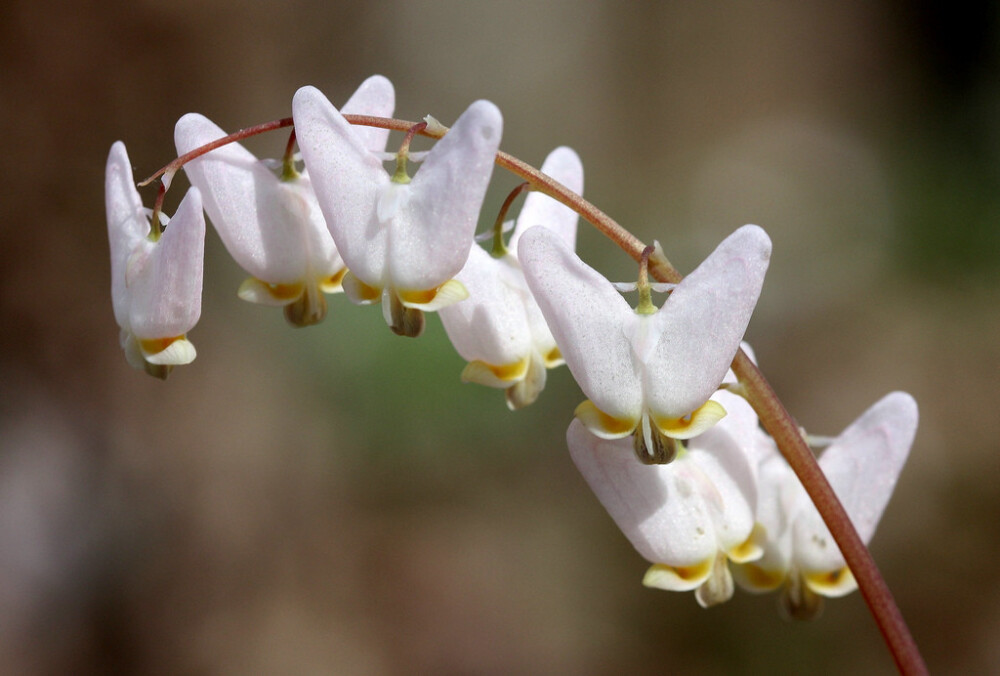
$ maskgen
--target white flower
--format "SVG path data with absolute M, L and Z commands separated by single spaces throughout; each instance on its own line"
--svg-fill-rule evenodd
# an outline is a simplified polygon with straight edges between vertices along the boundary
M 190 363 L 196 356 L 195 348 L 185 337 L 200 318 L 203 274 L 204 226 L 200 192 L 192 187 L 185 196 L 172 220 L 161 217 L 166 229 L 151 229 L 148 210 L 144 208 L 135 186 L 130 162 L 124 144 L 119 141 L 111 147 L 106 167 L 105 198 L 111 261 L 113 307 L 116 320 L 121 329 L 121 343 L 130 364 L 164 379 L 173 366 Z
M 571 456 L 598 499 L 638 552 L 652 564 L 642 581 L 646 586 L 675 591 L 695 590 L 698 602 L 705 608 L 730 599 L 734 589 L 727 561 L 745 562 L 761 556 L 754 516 L 757 494 L 756 466 L 752 457 L 745 452 L 742 441 L 756 427 L 756 417 L 745 401 L 725 391 L 714 395 L 735 413 L 692 441 L 671 464 L 646 465 L 637 458 L 628 439 L 603 439 L 590 434 L 580 420 L 574 420 L 566 434 Z
M 766 233 L 757 226 L 744 226 L 731 235 L 695 270 L 674 288 L 660 310 L 632 309 L 610 282 L 583 262 L 556 236 L 542 228 L 532 228 L 521 237 L 518 254 L 527 280 L 567 364 L 588 399 L 577 408 L 576 415 L 592 433 L 606 439 L 618 439 L 635 433 L 636 454 L 650 462 L 669 462 L 674 439 L 686 439 L 701 433 L 726 414 L 720 403 L 708 400 L 722 381 L 737 350 L 758 298 L 772 247 Z
M 466 297 L 467 293 L 461 283 L 452 280 L 468 259 L 479 211 L 488 186 L 502 130 L 502 118 L 498 109 L 487 101 L 474 102 L 430 152 L 412 180 L 398 173 L 391 177 L 358 133 L 316 88 L 304 87 L 294 95 L 293 110 L 297 139 L 330 232 L 349 270 L 343 282 L 345 292 L 354 303 L 367 304 L 382 301 L 384 318 L 397 334 L 418 335 L 423 328 L 423 311 L 433 311 Z
M 185 171 L 193 185 L 200 189 L 204 197 L 206 211 L 230 254 L 252 276 L 240 286 L 238 295 L 245 300 L 272 306 L 284 306 L 287 319 L 299 327 L 321 321 L 326 311 L 325 293 L 339 292 L 346 268 L 330 234 L 318 204 L 307 172 L 298 173 L 290 163 L 281 177 L 239 144 L 230 143 L 186 164 Z M 394 92 L 391 84 L 385 77 L 373 76 L 364 82 L 344 107 L 345 112 L 391 117 L 394 106 Z M 225 132 L 203 116 L 191 113 L 181 118 L 175 127 L 175 143 L 181 155 L 224 136 Z M 366 128 L 359 136 L 371 152 L 383 152 L 389 130 Z
M 822 596 L 838 597 L 854 591 L 856 583 L 828 529 L 800 483 L 770 438 L 766 437 L 760 464 L 760 500 L 758 504 L 758 520 L 766 531 L 765 554 L 759 560 L 737 568 L 735 574 L 740 585 L 750 590 L 770 591 L 786 583 L 782 604 L 792 617 L 810 618 L 821 610 Z M 918 420 L 917 406 L 911 395 L 894 391 L 871 407 L 830 444 L 820 457 L 819 464 L 845 509 L 863 542 L 869 542 L 891 495 L 914 439 Z
M 467 263 L 456 277 L 469 291 L 468 300 L 440 309 L 439 314 L 449 338 L 460 355 L 469 362 L 462 374 L 462 380 L 505 389 L 508 407 L 514 410 L 532 403 L 545 386 L 547 369 L 563 364 L 562 357 L 539 309 L 526 284 L 516 252 L 516 242 L 528 227 L 540 225 L 556 233 L 571 250 L 575 246 L 577 215 L 572 209 L 539 192 L 530 192 L 526 198 L 506 251 L 499 257 L 473 245 Z M 577 153 L 566 147 L 560 147 L 549 154 L 542 166 L 542 171 L 578 194 L 582 193 L 583 169 Z

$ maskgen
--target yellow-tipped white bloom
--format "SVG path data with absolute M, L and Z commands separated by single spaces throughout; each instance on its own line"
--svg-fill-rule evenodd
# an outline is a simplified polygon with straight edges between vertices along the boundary
M 856 583 L 828 529 L 800 483 L 770 438 L 765 436 L 760 449 L 760 500 L 758 504 L 758 519 L 766 533 L 763 557 L 736 569 L 735 576 L 740 585 L 751 591 L 770 591 L 785 585 L 783 604 L 791 616 L 805 619 L 814 616 L 821 608 L 821 597 L 839 597 L 854 591 Z M 869 542 L 892 493 L 915 436 L 918 420 L 917 404 L 909 394 L 894 391 L 872 406 L 828 446 L 819 459 L 819 464 L 841 502 L 863 542 Z
M 609 440 L 636 434 L 636 452 L 662 462 L 669 459 L 671 439 L 688 439 L 706 430 L 726 414 L 723 406 L 709 399 L 722 381 L 737 350 L 761 290 L 771 251 L 770 239 L 760 227 L 749 225 L 736 230 L 693 272 L 676 285 L 660 309 L 647 314 L 632 309 L 611 283 L 576 256 L 557 236 L 542 228 L 532 228 L 521 237 L 518 254 L 528 283 L 567 364 L 587 398 L 575 413 L 593 434 Z
M 554 339 L 526 283 L 516 252 L 516 242 L 527 228 L 538 224 L 556 233 L 570 249 L 574 248 L 578 217 L 574 211 L 542 193 L 530 192 L 515 224 L 508 250 L 500 256 L 492 255 L 478 246 L 473 246 L 467 262 L 456 278 L 469 292 L 468 300 L 443 308 L 439 313 L 444 327 L 452 343 L 461 356 L 469 362 L 462 374 L 462 381 L 505 389 L 508 407 L 514 410 L 533 403 L 545 385 L 547 369 L 564 363 Z M 542 166 L 542 171 L 578 194 L 583 194 L 583 167 L 577 154 L 568 147 L 559 147 L 549 154 Z
M 386 322 L 398 333 L 417 336 L 423 325 L 423 312 L 436 310 L 467 297 L 466 289 L 453 279 L 468 258 L 479 213 L 492 172 L 502 130 L 502 117 L 497 107 L 486 101 L 475 101 L 428 154 L 413 178 L 391 176 L 382 165 L 382 159 L 369 151 L 362 136 L 317 89 L 306 86 L 294 94 L 293 110 L 297 139 L 330 232 L 349 270 L 342 285 L 350 300 L 359 304 L 382 302 Z
M 628 439 L 603 439 L 590 433 L 579 419 L 572 423 L 566 435 L 571 456 L 599 500 L 638 552 L 652 564 L 642 581 L 646 586 L 673 591 L 696 591 L 696 599 L 704 608 L 729 600 L 734 588 L 727 562 L 746 562 L 762 555 L 754 512 L 757 501 L 757 480 L 755 458 L 746 452 L 743 441 L 756 429 L 756 417 L 745 401 L 724 391 L 714 396 L 735 413 L 689 443 L 689 448 L 668 464 L 647 465 L 637 458 Z
M 119 141 L 111 147 L 106 167 L 105 199 L 111 259 L 111 283 L 114 314 L 121 331 L 121 343 L 130 364 L 158 377 L 165 377 L 173 366 L 190 363 L 196 356 L 195 348 L 185 337 L 200 318 L 203 274 L 204 235 L 205 227 L 200 194 L 197 188 L 191 188 L 183 199 L 173 219 L 160 215 L 165 228 L 162 234 L 152 232 L 148 209 L 144 208 L 134 182 L 131 166 L 124 144 Z

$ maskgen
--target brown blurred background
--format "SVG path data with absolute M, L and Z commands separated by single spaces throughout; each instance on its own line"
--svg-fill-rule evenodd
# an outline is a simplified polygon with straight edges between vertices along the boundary
M 503 148 L 537 165 L 556 144 L 572 145 L 585 161 L 588 197 L 645 239 L 658 238 L 679 268 L 689 270 L 726 234 L 747 221 L 763 225 L 774 239 L 774 258 L 750 335 L 763 368 L 798 419 L 814 434 L 835 434 L 886 391 L 905 388 L 917 397 L 923 414 L 916 445 L 872 547 L 933 672 L 1000 672 L 1000 593 L 996 583 L 1000 419 L 994 380 L 999 371 L 1000 105 L 997 8 L 958 9 L 939 1 L 725 3 L 509 2 L 125 2 L 8 0 L 0 6 L 0 121 L 6 137 L 0 232 L 0 665 L 11 674 L 166 673 L 504 674 L 511 673 L 879 673 L 893 666 L 858 594 L 830 603 L 819 622 L 790 625 L 777 617 L 775 597 L 739 594 L 723 607 L 704 612 L 691 596 L 647 591 L 639 583 L 645 567 L 574 471 L 564 447 L 564 430 L 581 395 L 565 369 L 554 372 L 540 402 L 511 415 L 498 391 L 458 383 L 461 366 L 435 318 L 418 342 L 391 336 L 377 309 L 352 307 L 340 296 L 320 327 L 293 331 L 278 313 L 234 298 L 242 274 L 210 231 L 203 319 L 191 335 L 200 357 L 162 384 L 125 365 L 111 311 L 103 187 L 103 164 L 112 141 L 125 140 L 139 179 L 173 158 L 172 123 L 185 112 L 200 111 L 228 130 L 288 115 L 295 88 L 313 83 L 340 104 L 367 75 L 381 72 L 397 85 L 399 117 L 416 120 L 429 112 L 448 124 L 475 98 L 491 98 L 506 115 Z M 634 265 L 583 225 L 580 252 L 612 278 L 633 279 Z M 498 174 L 481 223 L 485 228 L 514 179 Z M 248 144 L 262 156 L 280 156 L 286 136 L 277 133 Z M 166 207 L 172 213 L 183 190 L 180 180 Z

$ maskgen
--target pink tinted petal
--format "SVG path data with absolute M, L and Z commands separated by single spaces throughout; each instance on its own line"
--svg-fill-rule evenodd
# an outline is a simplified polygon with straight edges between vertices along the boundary
M 502 116 L 495 105 L 483 100 L 472 103 L 446 135 L 432 149 L 408 186 L 409 194 L 399 207 L 392 224 L 392 235 L 388 243 L 392 283 L 396 288 L 417 290 L 433 288 L 454 277 L 462 268 L 469 255 L 480 210 L 490 179 L 502 132 Z
M 560 236 L 569 249 L 575 250 L 578 216 L 576 212 L 552 198 L 540 192 L 531 191 L 526 198 L 508 245 L 510 249 L 516 251 L 521 234 L 533 225 L 540 225 L 551 230 Z M 542 165 L 541 171 L 577 194 L 582 195 L 583 189 L 583 165 L 577 153 L 568 147 L 562 146 L 552 151 Z
M 293 114 L 297 139 L 318 201 L 337 248 L 348 267 L 359 280 L 373 287 L 383 287 L 387 246 L 387 231 L 379 221 L 376 212 L 378 202 L 391 180 L 379 161 L 364 145 L 364 140 L 332 105 L 321 92 L 313 87 L 303 87 L 297 91 L 293 99 Z
M 344 105 L 341 110 L 343 114 L 355 114 L 391 118 L 394 112 L 395 98 L 393 85 L 385 76 L 375 75 L 366 79 Z M 355 130 L 365 148 L 372 152 L 378 153 L 384 151 L 391 130 L 376 127 L 356 126 Z
M 205 226 L 200 194 L 197 188 L 192 187 L 184 197 L 174 217 L 156 243 L 148 243 L 151 248 L 145 266 L 137 276 L 131 289 L 132 297 L 130 320 L 132 331 L 139 339 L 154 339 L 180 336 L 188 332 L 200 318 L 203 271 L 204 239 Z
M 761 289 L 771 250 L 770 239 L 760 227 L 749 225 L 739 229 L 722 242 L 716 250 L 675 288 L 651 321 L 650 335 L 660 337 L 647 358 L 645 382 L 647 404 L 652 411 L 666 417 L 682 417 L 702 405 L 722 382 L 740 344 Z
M 638 419 L 642 413 L 642 393 L 639 373 L 625 331 L 636 324 L 639 318 L 628 304 L 605 278 L 587 265 L 566 246 L 558 235 L 544 228 L 536 227 L 526 231 L 520 240 L 518 254 L 526 279 L 569 368 L 586 396 L 603 412 L 617 419 Z

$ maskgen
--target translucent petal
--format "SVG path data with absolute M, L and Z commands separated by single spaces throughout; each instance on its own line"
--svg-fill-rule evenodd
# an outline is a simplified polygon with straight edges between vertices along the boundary
M 109 242 L 111 254 L 111 280 L 113 308 L 117 323 L 122 327 L 128 327 L 129 295 L 126 286 L 126 272 L 127 262 L 138 245 L 149 233 L 149 222 L 139 194 L 134 183 L 131 165 L 124 143 L 120 141 L 114 143 L 109 153 L 106 168 L 105 199 Z
M 647 407 L 658 416 L 673 418 L 681 417 L 699 407 L 712 395 L 724 378 L 741 341 L 760 292 L 770 255 L 771 243 L 765 232 L 757 226 L 744 226 L 731 235 L 693 272 L 678 284 L 659 311 L 650 318 L 649 335 L 656 341 L 645 360 L 644 382 Z
M 569 249 L 575 250 L 578 216 L 576 212 L 552 198 L 540 192 L 531 191 L 525 199 L 524 205 L 517 219 L 517 224 L 508 244 L 511 250 L 516 251 L 520 236 L 530 227 L 540 225 L 558 234 Z M 577 194 L 583 195 L 583 165 L 577 153 L 568 147 L 563 146 L 555 149 L 547 157 L 541 167 L 541 171 Z
M 469 292 L 469 299 L 439 310 L 439 315 L 446 332 L 457 352 L 468 362 L 480 361 L 496 365 L 516 363 L 526 359 L 532 348 L 532 337 L 520 294 L 510 284 L 506 270 L 511 265 L 506 260 L 494 258 L 477 246 L 473 246 L 466 264 L 457 276 Z
M 917 405 L 911 396 L 902 392 L 894 392 L 885 397 L 870 408 L 841 434 L 822 455 L 819 462 L 863 541 L 867 543 L 872 537 L 907 457 L 915 435 L 918 419 Z M 805 504 L 794 526 L 793 544 L 798 564 L 805 575 L 836 570 L 844 565 L 842 556 L 820 516 L 811 504 Z
M 355 114 L 382 117 L 392 117 L 394 111 L 395 97 L 393 85 L 385 76 L 375 75 L 366 79 L 342 107 L 342 114 Z M 363 144 L 369 151 L 377 153 L 385 150 L 390 130 L 376 127 L 356 126 L 355 129 Z
M 519 258 L 527 281 L 567 364 L 584 393 L 602 412 L 614 418 L 638 420 L 642 413 L 642 392 L 639 371 L 626 332 L 639 321 L 639 317 L 606 279 L 587 265 L 564 244 L 559 236 L 544 228 L 536 227 L 525 232 L 519 244 Z
M 393 285 L 397 288 L 422 289 L 433 288 L 452 278 L 461 270 L 469 255 L 479 214 L 493 170 L 494 161 L 502 133 L 502 116 L 496 106 L 487 101 L 476 101 L 464 112 L 444 138 L 437 142 L 407 188 L 409 195 L 391 224 L 392 234 L 388 241 L 389 271 Z M 348 265 L 353 271 L 354 267 L 345 254 Z
M 385 285 L 385 261 L 387 249 L 388 232 L 378 220 L 376 211 L 379 198 L 390 185 L 390 178 L 379 160 L 365 147 L 365 141 L 332 105 L 321 92 L 313 87 L 303 87 L 297 91 L 293 99 L 293 114 L 297 139 L 313 188 L 331 234 L 346 265 L 359 280 L 370 286 L 380 288 Z
M 591 435 L 579 420 L 574 420 L 566 435 L 572 459 L 609 514 L 640 554 L 651 562 L 670 566 L 693 567 L 713 560 L 719 549 L 713 518 L 702 497 L 712 490 L 710 481 L 694 462 L 685 457 L 666 465 L 644 465 L 636 459 L 630 439 L 604 440 Z
M 148 259 L 141 273 L 130 287 L 131 301 L 129 312 L 131 331 L 140 339 L 182 335 L 191 330 L 200 318 L 203 269 L 205 226 L 200 194 L 197 188 L 191 187 L 158 242 L 152 244 Z

